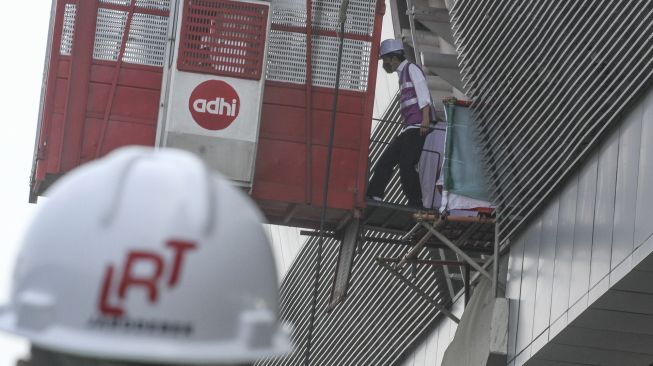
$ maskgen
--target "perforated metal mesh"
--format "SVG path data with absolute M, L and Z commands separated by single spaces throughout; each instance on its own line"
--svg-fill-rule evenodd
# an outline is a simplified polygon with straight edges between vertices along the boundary
M 100 8 L 98 12 L 93 58 L 99 60 L 117 61 L 128 15 L 127 11 L 122 11 Z
M 157 10 L 168 11 L 170 10 L 170 0 L 137 0 L 136 5 L 138 7 Z
M 178 68 L 181 70 L 254 79 L 259 79 L 262 71 L 262 61 L 265 47 L 268 12 L 268 7 L 264 5 L 218 0 L 198 0 L 185 3 L 180 46 Z
M 135 6 L 142 8 L 169 11 L 170 7 L 170 0 L 137 0 Z M 123 6 L 130 6 L 132 1 L 133 0 L 100 0 L 100 4 L 109 4 Z
M 270 80 L 302 84 L 306 83 L 306 35 L 304 30 L 293 32 L 272 29 L 270 37 L 266 79 Z M 370 60 L 371 42 L 345 38 L 341 68 L 340 88 L 348 90 L 365 91 L 367 87 Z M 339 38 L 313 34 L 311 54 L 312 85 L 333 88 L 335 83 Z M 374 27 L 376 0 L 351 0 L 347 13 L 348 17 L 345 26 L 345 33 L 351 35 L 361 35 L 371 37 Z M 279 0 L 272 4 L 272 23 L 277 26 L 306 28 L 306 2 L 302 0 Z M 341 0 L 314 0 L 312 4 L 312 18 L 315 31 L 339 31 L 338 22 Z
M 306 83 L 306 58 L 307 38 L 305 34 L 299 33 L 271 30 L 269 39 L 267 65 L 266 72 L 266 80 L 272 80 L 300 84 Z
M 123 61 L 128 63 L 162 67 L 165 57 L 164 53 L 167 39 L 167 33 L 168 17 L 136 12 L 132 16 L 128 37 L 123 56 Z M 129 11 L 99 8 L 98 13 L 93 57 L 98 60 L 117 61 L 119 56 L 122 40 L 126 27 Z M 136 3 L 137 7 L 161 10 L 169 10 L 169 0 L 138 0 Z M 132 4 L 130 0 L 101 0 L 101 3 L 124 6 Z
M 306 24 L 307 13 L 306 15 L 306 1 L 288 0 L 280 0 L 278 1 L 273 1 L 271 5 L 272 17 L 272 23 L 275 24 L 296 27 L 304 27 Z
M 136 13 L 133 16 L 123 59 L 126 62 L 130 63 L 162 67 L 165 59 L 165 50 L 167 35 L 167 17 Z
M 131 1 L 132 0 L 100 0 L 100 4 L 105 4 L 122 5 L 125 6 L 130 5 Z
M 345 33 L 371 36 L 373 31 L 374 21 L 374 13 L 376 5 L 376 0 L 351 0 L 347 9 L 347 20 L 345 23 Z M 312 17 L 314 26 L 319 29 L 334 31 L 339 31 L 339 14 L 342 0 L 320 0 L 312 2 Z
M 74 35 L 75 23 L 75 19 L 77 8 L 76 4 L 66 4 L 64 13 L 63 22 L 63 26 L 61 38 L 60 49 L 60 55 L 71 55 L 73 39 Z
M 345 39 L 343 49 L 339 88 L 360 91 L 365 91 L 367 87 L 371 47 L 371 42 Z M 338 51 L 339 39 L 335 37 L 314 36 L 313 40 L 312 53 L 313 86 L 335 87 L 335 81 Z
M 653 2 L 649 0 L 541 1 L 457 0 L 452 10 L 456 42 L 467 94 L 474 99 L 473 108 L 478 119 L 482 145 L 487 157 L 488 172 L 493 186 L 493 199 L 499 206 L 499 223 L 501 238 L 508 238 L 536 212 L 591 150 L 610 126 L 617 122 L 632 102 L 648 88 L 653 80 Z

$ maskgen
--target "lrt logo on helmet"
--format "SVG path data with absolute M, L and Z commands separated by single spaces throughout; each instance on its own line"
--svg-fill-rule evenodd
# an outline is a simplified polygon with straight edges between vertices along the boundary
M 232 86 L 225 82 L 220 80 L 208 80 L 198 85 L 191 94 L 188 105 L 190 113 L 197 124 L 206 129 L 211 130 L 221 130 L 230 126 L 233 121 L 237 118 L 240 110 L 240 99 L 237 93 Z
M 121 303 L 125 300 L 129 288 L 141 288 L 147 292 L 149 302 L 153 304 L 159 300 L 159 287 L 166 264 L 163 257 L 159 253 L 146 251 L 130 251 L 127 255 L 122 271 L 118 273 L 118 288 L 112 287 L 114 276 L 114 264 L 107 266 L 101 289 L 98 306 L 101 313 L 106 316 L 119 317 L 126 315 Z M 183 268 L 184 259 L 188 251 L 193 250 L 198 246 L 194 243 L 176 240 L 167 241 L 167 247 L 173 250 L 172 268 L 166 282 L 169 289 L 178 284 Z M 151 265 L 154 270 L 147 276 L 136 273 L 135 267 L 145 265 Z M 110 304 L 112 296 L 112 290 L 117 290 L 116 303 Z

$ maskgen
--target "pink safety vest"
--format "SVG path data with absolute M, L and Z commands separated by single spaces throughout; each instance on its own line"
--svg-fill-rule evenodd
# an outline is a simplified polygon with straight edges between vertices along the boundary
M 404 118 L 404 123 L 407 125 L 417 125 L 421 124 L 422 118 L 422 113 L 418 103 L 417 94 L 415 90 L 414 85 L 410 76 L 409 67 L 414 64 L 408 62 L 399 75 L 400 91 L 400 100 L 401 112 Z M 430 107 L 431 121 L 435 121 L 435 108 L 431 99 Z

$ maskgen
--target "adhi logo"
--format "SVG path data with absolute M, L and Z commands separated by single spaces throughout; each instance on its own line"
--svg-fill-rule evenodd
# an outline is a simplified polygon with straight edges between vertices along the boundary
M 189 99 L 189 110 L 195 122 L 205 129 L 214 130 L 221 130 L 227 128 L 235 120 L 239 113 L 240 109 L 240 98 L 232 86 L 225 82 L 220 80 L 208 80 L 195 87 Z

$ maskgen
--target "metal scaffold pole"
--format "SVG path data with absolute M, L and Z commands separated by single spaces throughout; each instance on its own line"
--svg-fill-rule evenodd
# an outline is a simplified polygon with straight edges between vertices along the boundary
M 499 262 L 499 242 L 500 244 L 499 235 L 499 228 L 498 230 L 499 222 L 499 212 L 498 207 L 495 211 L 496 215 L 496 222 L 494 227 L 494 231 L 495 237 L 494 237 L 493 260 L 493 274 L 492 283 L 493 287 L 492 290 L 495 297 L 498 297 L 498 271 L 499 265 L 498 260 Z
M 414 19 L 415 10 L 415 6 L 413 2 L 415 0 L 407 0 L 407 13 L 409 21 L 411 36 L 411 40 L 413 48 L 415 60 L 416 64 L 423 70 L 423 65 L 418 48 L 415 36 L 416 29 Z
M 335 79 L 334 94 L 329 139 L 328 151 L 326 161 L 326 169 L 323 187 L 323 195 L 321 213 L 318 245 L 317 250 L 314 277 L 312 300 L 310 311 L 308 332 L 304 364 L 306 366 L 311 365 L 311 353 L 313 342 L 313 337 L 319 292 L 319 288 L 321 273 L 322 258 L 324 243 L 324 226 L 326 218 L 326 211 L 328 200 L 328 194 L 329 180 L 335 131 L 338 98 L 340 83 L 340 76 L 344 43 L 345 26 L 347 9 L 350 0 L 344 0 L 341 5 L 339 17 L 340 35 Z M 312 21 L 308 18 L 307 21 Z

